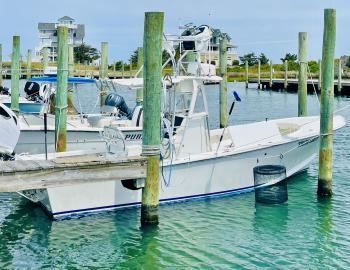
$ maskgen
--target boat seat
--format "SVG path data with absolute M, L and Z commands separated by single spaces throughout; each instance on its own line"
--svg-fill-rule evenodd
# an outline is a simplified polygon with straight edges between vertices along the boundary
M 266 122 L 261 122 L 243 125 L 232 126 L 228 127 L 228 129 L 231 135 L 234 147 L 244 147 L 242 146 L 250 147 L 254 145 L 260 144 L 264 144 L 274 142 L 280 140 L 282 137 L 277 123 L 268 121 Z
M 133 126 L 138 127 L 143 126 L 143 110 L 142 106 L 136 106 L 133 112 L 133 113 L 131 121 L 131 126 Z
M 118 113 L 118 109 L 114 106 L 104 105 L 101 107 L 101 113 L 103 114 L 112 115 L 116 115 Z
M 87 120 L 90 126 L 94 128 L 102 128 L 106 126 L 109 126 L 112 122 L 116 120 L 116 117 L 114 116 L 93 115 L 87 117 Z

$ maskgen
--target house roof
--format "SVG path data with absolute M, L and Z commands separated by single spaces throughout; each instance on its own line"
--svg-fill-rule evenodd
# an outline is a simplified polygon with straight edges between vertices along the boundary
M 58 21 L 68 21 L 66 20 L 72 21 L 76 21 L 74 19 L 68 16 L 64 16 L 60 18 L 59 17 Z
M 55 23 L 44 23 L 40 22 L 42 23 L 38 23 L 38 29 L 41 30 L 54 30 L 55 28 Z

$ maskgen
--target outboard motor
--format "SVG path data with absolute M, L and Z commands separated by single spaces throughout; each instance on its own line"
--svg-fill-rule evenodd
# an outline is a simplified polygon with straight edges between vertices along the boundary
M 109 106 L 113 106 L 119 109 L 120 113 L 124 115 L 130 120 L 132 119 L 132 116 L 133 112 L 127 105 L 123 97 L 115 93 L 109 93 L 105 100 L 105 105 Z
M 0 87 L 0 95 L 10 95 L 10 93 L 9 88 L 1 86 Z
M 29 81 L 25 84 L 24 90 L 28 97 L 28 100 L 36 101 L 40 99 L 40 93 L 39 95 L 40 85 L 38 83 Z

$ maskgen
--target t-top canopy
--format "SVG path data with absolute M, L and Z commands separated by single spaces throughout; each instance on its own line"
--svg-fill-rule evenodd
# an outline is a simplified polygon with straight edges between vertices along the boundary
M 91 83 L 95 83 L 96 81 L 95 79 L 80 77 L 68 77 L 68 83 L 84 84 Z M 29 79 L 29 81 L 42 82 L 49 82 L 47 83 L 57 82 L 57 77 L 55 76 L 45 76 L 41 77 L 33 77 Z

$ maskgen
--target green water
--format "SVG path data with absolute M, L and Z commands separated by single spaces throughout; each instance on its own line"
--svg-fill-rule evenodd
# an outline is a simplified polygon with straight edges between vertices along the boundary
M 139 222 L 140 213 L 139 209 L 126 210 L 57 221 L 50 221 L 40 208 L 28 202 L 15 194 L 0 194 L 0 268 L 30 269 L 47 268 L 64 269 L 90 268 L 121 269 L 318 269 L 350 269 L 350 263 L 350 173 L 349 159 L 350 155 L 350 144 L 348 143 L 349 125 L 335 134 L 334 143 L 334 197 L 330 200 L 318 201 L 316 196 L 317 180 L 317 159 L 306 172 L 291 178 L 288 184 L 289 201 L 285 204 L 269 206 L 255 203 L 254 193 L 215 199 L 173 204 L 160 207 L 160 225 L 156 228 L 141 229 Z M 246 90 L 239 84 L 230 84 L 241 93 L 242 102 L 236 106 L 230 122 L 240 123 L 269 118 L 295 116 L 297 112 L 297 96 L 292 94 L 258 91 L 254 89 Z M 218 124 L 217 86 L 209 86 L 207 92 L 210 102 L 211 124 L 214 128 Z M 318 109 L 317 101 L 314 96 L 308 96 L 309 114 L 316 114 Z M 335 98 L 336 110 L 350 103 L 348 98 Z M 341 112 L 350 121 L 350 108 Z M 126 99 L 134 99 L 131 93 Z M 236 172 L 228 171 L 230 175 Z

